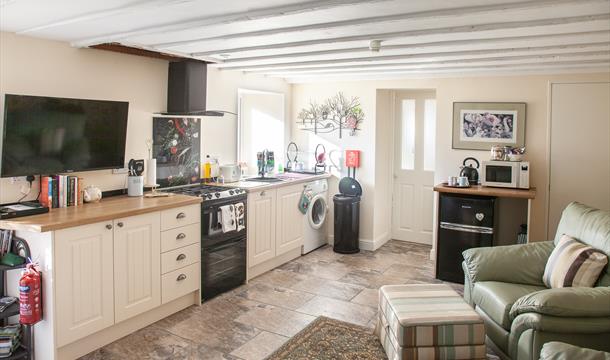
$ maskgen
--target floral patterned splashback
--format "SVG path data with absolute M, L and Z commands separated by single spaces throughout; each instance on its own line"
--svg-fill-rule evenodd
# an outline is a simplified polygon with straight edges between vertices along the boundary
M 157 159 L 157 183 L 162 187 L 176 186 L 196 183 L 200 183 L 201 141 L 200 136 L 201 126 L 199 118 L 187 117 L 153 117 L 153 157 Z

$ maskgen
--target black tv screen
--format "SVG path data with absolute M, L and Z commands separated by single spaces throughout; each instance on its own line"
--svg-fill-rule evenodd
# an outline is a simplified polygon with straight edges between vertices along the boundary
M 16 95 L 7 94 L 5 98 L 1 172 L 2 177 L 50 174 L 124 167 L 125 161 L 125 149 L 129 102 Z

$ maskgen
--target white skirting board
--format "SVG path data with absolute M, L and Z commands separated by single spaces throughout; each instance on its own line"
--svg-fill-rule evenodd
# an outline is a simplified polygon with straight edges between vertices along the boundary
M 360 238 L 359 241 L 359 246 L 361 250 L 370 251 L 374 251 L 378 249 L 382 246 L 389 241 L 390 237 L 388 232 L 382 234 L 374 239 L 370 239 Z M 328 243 L 330 246 L 334 246 L 334 235 L 328 235 Z

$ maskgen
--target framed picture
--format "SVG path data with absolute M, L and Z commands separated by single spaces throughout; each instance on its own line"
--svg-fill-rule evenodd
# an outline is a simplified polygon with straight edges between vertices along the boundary
M 503 145 L 522 148 L 525 144 L 525 129 L 526 107 L 525 103 L 467 102 L 453 102 L 453 134 L 452 149 L 488 150 L 494 145 Z

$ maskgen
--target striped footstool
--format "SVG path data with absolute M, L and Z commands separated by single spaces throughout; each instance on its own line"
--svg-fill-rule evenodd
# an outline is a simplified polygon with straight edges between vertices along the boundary
M 380 287 L 379 316 L 376 332 L 390 360 L 431 359 L 449 360 L 470 359 L 486 359 L 485 332 L 483 321 L 475 311 L 464 301 L 462 297 L 447 285 L 441 284 L 417 284 L 415 285 L 391 285 Z

